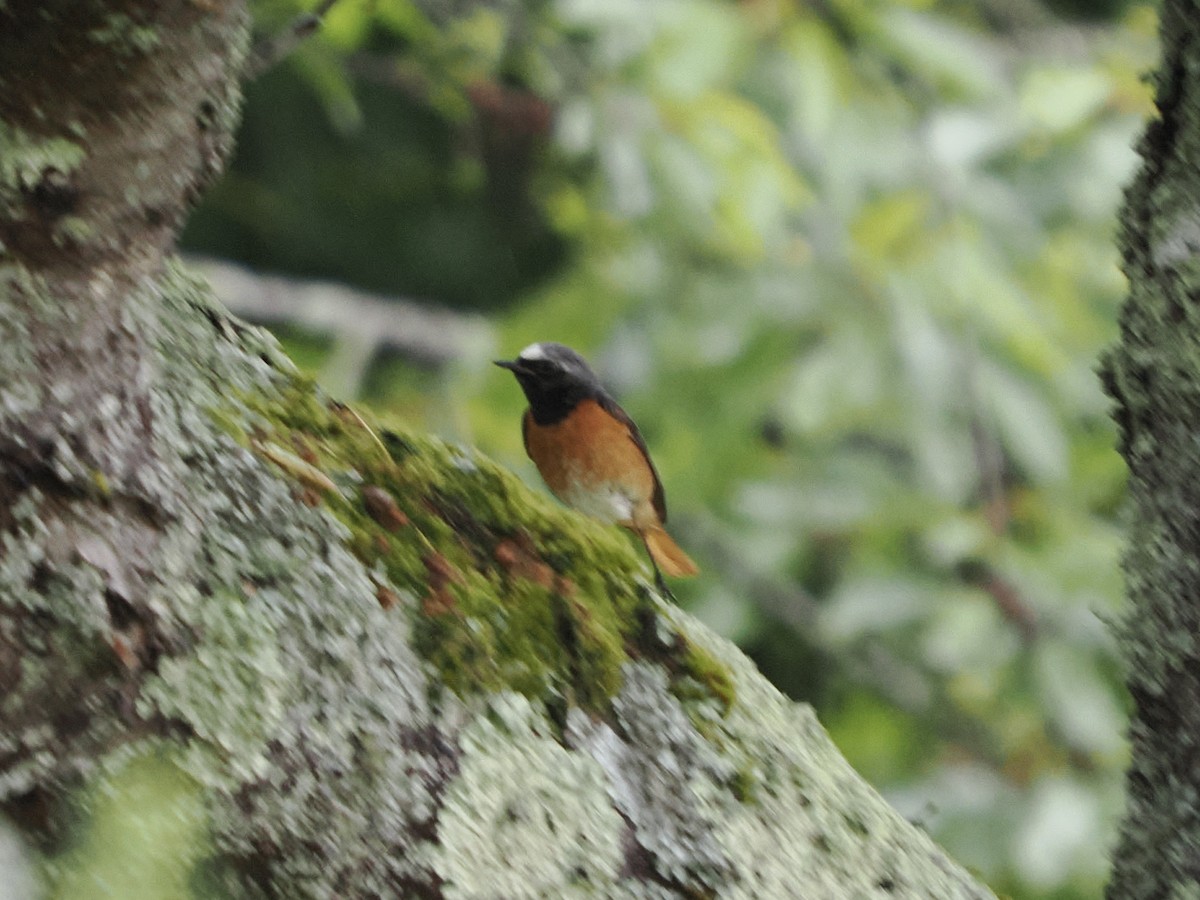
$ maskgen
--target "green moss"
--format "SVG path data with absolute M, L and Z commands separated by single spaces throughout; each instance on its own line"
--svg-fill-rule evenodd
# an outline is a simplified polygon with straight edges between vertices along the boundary
M 47 173 L 52 171 L 65 175 L 76 169 L 85 158 L 84 148 L 79 144 L 62 138 L 43 138 L 31 135 L 0 120 L 0 146 L 6 149 L 0 156 L 0 213 L 10 213 L 20 201 L 23 194 L 35 188 Z
M 462 695 L 513 689 L 527 696 L 603 712 L 621 684 L 621 666 L 631 658 L 649 656 L 666 661 L 681 699 L 715 704 L 722 714 L 733 701 L 732 681 L 715 658 L 690 643 L 647 634 L 646 622 L 655 618 L 650 594 L 641 577 L 639 559 L 621 534 L 568 511 L 526 488 L 515 476 L 467 449 L 453 447 L 422 436 L 374 427 L 348 408 L 324 398 L 309 379 L 293 377 L 276 399 L 242 398 L 258 421 L 242 424 L 225 410 L 214 413 L 221 428 L 267 457 L 295 481 L 298 498 L 323 505 L 347 527 L 351 552 L 406 598 L 414 646 L 440 673 L 439 683 Z M 378 491 L 391 498 L 405 523 L 399 526 L 369 509 L 367 494 Z M 312 470 L 331 481 L 337 490 L 320 490 Z
M 240 410 L 236 410 L 223 405 L 213 405 L 207 411 L 212 421 L 218 430 L 242 444 L 246 444 L 248 440 L 244 426 L 244 422 Z
M 111 496 L 112 492 L 110 483 L 104 472 L 98 469 L 93 469 L 90 474 L 93 485 L 99 496 L 103 498 L 107 498 Z
M 68 215 L 59 219 L 54 226 L 53 238 L 57 245 L 67 249 L 90 240 L 95 236 L 95 232 L 91 225 L 84 217 Z
M 754 803 L 759 785 L 759 776 L 749 762 L 745 761 L 740 767 L 735 770 L 728 783 L 729 789 L 734 798 L 740 803 Z
M 719 703 L 722 715 L 728 713 L 736 698 L 735 685 L 727 666 L 709 651 L 684 637 L 680 638 L 683 650 L 679 657 L 679 674 L 673 682 L 673 693 L 683 701 L 713 698 Z
M 242 425 L 227 411 L 215 413 L 222 429 L 255 448 L 296 482 L 296 495 L 306 503 L 321 503 L 348 528 L 347 545 L 358 558 L 406 597 L 415 648 L 442 674 L 439 682 L 461 695 L 512 689 L 532 698 L 555 698 L 593 710 L 603 710 L 621 684 L 621 664 L 636 654 L 648 593 L 639 582 L 637 557 L 620 535 L 560 508 L 524 487 L 513 475 L 471 451 L 412 434 L 376 429 L 344 406 L 325 400 L 307 378 L 295 377 L 275 399 L 242 398 L 257 420 Z M 720 685 L 718 674 L 694 654 L 686 654 L 679 669 L 696 673 L 697 685 Z M 398 526 L 370 509 L 366 497 L 375 490 L 391 498 L 405 523 Z M 312 470 L 329 480 L 337 490 L 320 490 Z
M 96 43 L 113 47 L 123 56 L 143 55 L 155 49 L 161 43 L 161 38 L 155 29 L 140 24 L 124 13 L 108 13 L 100 26 L 91 30 L 88 35 Z

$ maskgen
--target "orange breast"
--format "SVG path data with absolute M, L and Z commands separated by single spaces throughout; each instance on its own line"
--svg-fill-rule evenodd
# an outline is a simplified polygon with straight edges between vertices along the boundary
M 593 400 L 584 400 L 562 421 L 550 426 L 538 426 L 527 411 L 524 424 L 527 450 L 549 488 L 566 504 L 604 521 L 641 526 L 656 524 L 658 519 L 651 503 L 654 487 L 654 476 L 648 461 L 633 439 L 626 425 L 609 414 Z

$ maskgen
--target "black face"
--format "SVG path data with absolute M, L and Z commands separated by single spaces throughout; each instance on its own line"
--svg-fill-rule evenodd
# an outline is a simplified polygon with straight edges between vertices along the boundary
M 562 420 L 581 400 L 600 395 L 603 390 L 597 378 L 580 355 L 563 344 L 544 342 L 527 347 L 517 359 L 510 361 L 501 360 L 494 363 L 513 372 L 529 402 L 534 421 L 540 425 L 549 425 Z

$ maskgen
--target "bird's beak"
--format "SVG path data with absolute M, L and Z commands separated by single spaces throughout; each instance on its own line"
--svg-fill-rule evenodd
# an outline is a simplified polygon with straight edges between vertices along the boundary
M 497 360 L 493 363 L 502 368 L 507 369 L 516 373 L 522 371 L 523 368 L 518 360 Z

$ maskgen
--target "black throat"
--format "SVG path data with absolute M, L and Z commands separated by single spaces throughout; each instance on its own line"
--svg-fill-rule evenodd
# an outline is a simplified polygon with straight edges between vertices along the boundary
M 519 377 L 522 388 L 527 398 L 533 420 L 539 426 L 551 426 L 563 421 L 581 401 L 595 397 L 598 389 L 575 378 L 543 379 L 526 378 Z

